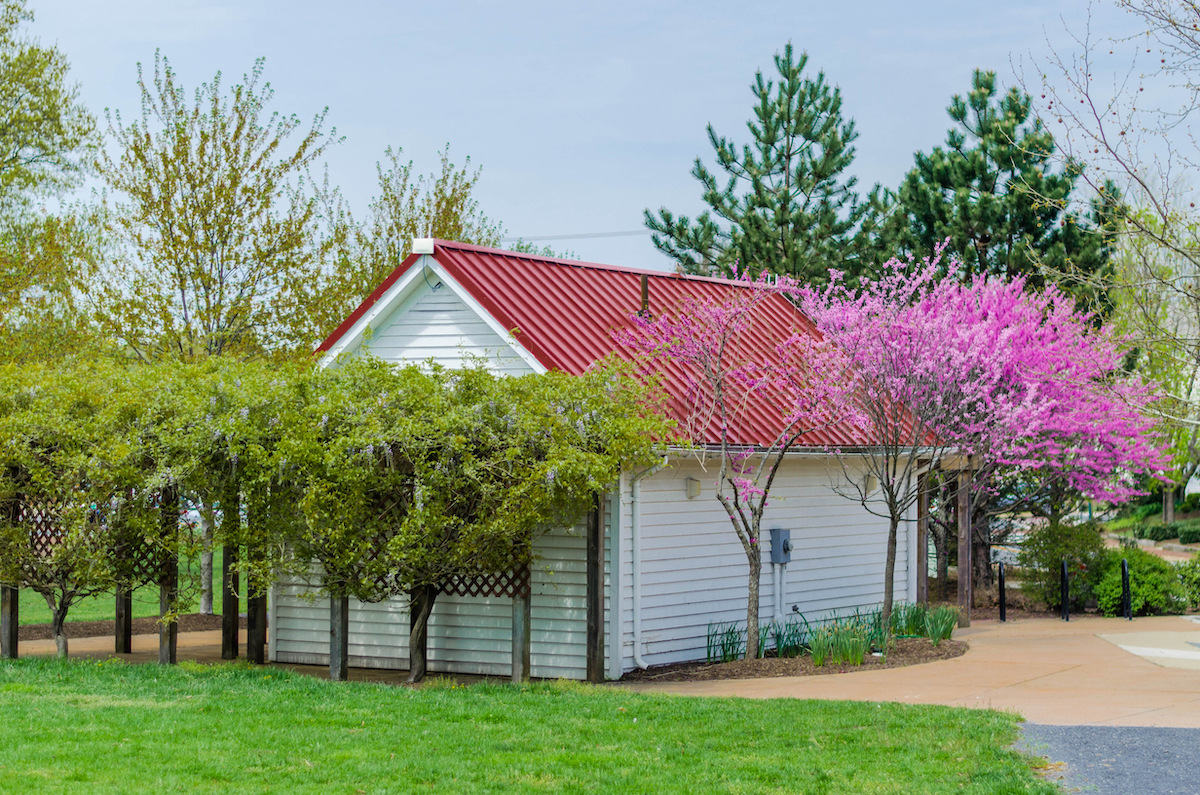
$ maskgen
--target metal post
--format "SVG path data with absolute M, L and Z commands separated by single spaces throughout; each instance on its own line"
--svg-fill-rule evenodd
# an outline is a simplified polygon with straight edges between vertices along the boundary
M 1006 622 L 1006 597 L 1005 574 L 1005 565 L 1002 560 L 999 564 L 998 580 L 999 588 L 999 617 L 1001 622 Z
M 1069 621 L 1069 582 L 1068 563 L 1064 558 L 1061 568 L 1060 596 L 1061 602 L 1061 616 L 1063 621 Z
M 1132 621 L 1131 593 L 1128 560 L 1124 558 L 1122 560 L 1122 602 L 1124 617 L 1128 620 Z
M 0 586 L 0 658 L 14 660 L 18 658 L 19 637 L 19 589 L 7 586 Z

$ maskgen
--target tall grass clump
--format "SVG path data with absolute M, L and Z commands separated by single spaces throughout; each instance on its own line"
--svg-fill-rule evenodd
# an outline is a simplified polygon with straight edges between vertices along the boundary
M 941 641 L 950 639 L 959 617 L 957 608 L 946 605 L 942 605 L 935 610 L 927 614 L 925 620 L 925 635 L 930 638 L 934 646 L 938 646 Z
M 891 619 L 891 627 L 893 635 L 897 637 L 921 637 L 926 635 L 926 617 L 929 612 L 927 606 L 917 603 L 912 604 L 906 603 L 899 603 L 894 607 Z
M 707 662 L 711 664 L 729 662 L 740 659 L 744 653 L 745 647 L 745 634 L 734 621 L 729 623 L 710 623 L 707 632 Z
M 790 658 L 799 656 L 807 644 L 807 622 L 802 626 L 800 622 L 793 619 L 790 619 L 784 623 L 772 622 L 771 627 L 776 653 L 780 658 Z

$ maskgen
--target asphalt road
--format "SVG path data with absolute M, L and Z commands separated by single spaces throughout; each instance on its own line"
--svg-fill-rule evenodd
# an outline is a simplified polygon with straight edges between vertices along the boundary
M 1051 763 L 1066 763 L 1063 767 L 1051 770 L 1047 778 L 1060 781 L 1066 791 L 1107 795 L 1200 795 L 1200 729 L 1092 726 L 1067 726 L 1023 724 L 1023 737 L 1017 746 L 1027 752 L 1047 758 Z

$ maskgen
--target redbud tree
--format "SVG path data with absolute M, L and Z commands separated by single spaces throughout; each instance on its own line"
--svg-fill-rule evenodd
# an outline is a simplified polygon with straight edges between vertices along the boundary
M 782 276 L 775 282 L 764 273 L 755 279 L 744 273 L 731 280 L 698 282 L 697 291 L 655 318 L 639 312 L 630 316 L 631 327 L 613 332 L 617 342 L 638 354 L 652 371 L 670 373 L 670 397 L 681 434 L 704 457 L 716 458 L 717 467 L 716 497 L 725 510 L 748 561 L 747 659 L 758 656 L 760 582 L 762 565 L 761 522 L 771 488 L 784 456 L 802 442 L 803 435 L 846 419 L 855 409 L 846 399 L 843 372 L 849 362 L 837 346 L 829 344 L 788 298 L 800 292 L 796 283 Z
M 847 476 L 843 493 L 890 520 L 883 609 L 886 627 L 892 605 L 898 527 L 917 498 L 917 471 L 950 452 L 970 461 L 977 485 L 1002 474 L 1040 472 L 1090 497 L 1121 501 L 1134 493 L 1137 475 L 1158 471 L 1166 459 L 1144 410 L 1156 397 L 1151 386 L 1121 372 L 1122 342 L 1108 328 L 1097 328 L 1089 315 L 1076 311 L 1074 301 L 1051 286 L 1040 293 L 1027 288 L 1022 279 L 978 278 L 963 284 L 953 272 L 939 280 L 936 258 L 923 264 L 889 261 L 880 276 L 853 289 L 835 279 L 825 290 L 804 290 L 800 306 L 852 363 L 854 397 L 870 444 L 864 449 L 832 450 Z M 877 498 L 867 493 L 866 479 L 854 476 L 864 464 L 880 490 Z

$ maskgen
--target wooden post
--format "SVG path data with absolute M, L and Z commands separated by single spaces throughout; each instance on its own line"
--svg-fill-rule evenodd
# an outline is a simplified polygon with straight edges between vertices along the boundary
M 531 653 L 530 631 L 531 623 L 531 593 L 518 590 L 512 602 L 512 654 L 511 679 L 514 684 L 528 681 L 530 677 Z
M 164 564 L 160 578 L 160 614 L 159 637 L 159 661 L 160 665 L 177 664 L 178 623 L 174 620 L 167 623 L 160 620 L 176 608 L 178 600 L 178 560 L 174 553 L 170 553 Z
M 970 469 L 961 469 L 958 473 L 957 515 L 958 525 L 958 592 L 959 628 L 969 627 L 971 623 L 971 611 L 973 599 L 972 582 L 973 578 L 972 555 L 972 541 L 969 490 L 970 480 Z
M 264 665 L 266 660 L 267 612 L 267 597 L 265 593 L 258 596 L 249 595 L 247 601 L 247 612 L 248 623 L 246 655 L 249 662 L 258 665 Z
M 594 494 L 593 499 L 593 508 L 588 517 L 586 547 L 586 581 L 587 585 L 586 642 L 586 675 L 589 682 L 603 682 L 603 607 L 604 599 L 603 584 L 604 566 L 603 543 L 603 527 L 599 494 Z
M 222 646 L 221 659 L 226 660 L 233 660 L 239 657 L 239 577 L 236 571 L 238 552 L 237 547 L 227 544 L 222 549 Z
M 920 604 L 928 605 L 928 541 L 929 519 L 929 474 L 925 473 L 918 478 L 917 519 L 917 533 L 916 546 L 917 550 L 916 583 L 916 601 Z
M 329 657 L 330 681 L 346 681 L 348 677 L 348 643 L 349 621 L 349 596 L 330 596 L 330 640 Z
M 160 500 L 161 535 L 165 546 L 159 577 L 160 593 L 159 664 L 175 664 L 177 660 L 178 623 L 174 619 L 167 624 L 161 620 L 178 607 L 178 556 L 177 547 L 179 520 L 179 495 L 176 487 L 168 486 L 163 489 Z
M 0 658 L 14 660 L 18 658 L 19 646 L 19 589 L 7 586 L 0 586 Z
M 132 593 L 128 588 L 120 587 L 116 590 L 115 601 L 115 623 L 114 632 L 115 652 L 119 654 L 128 654 L 132 652 Z

